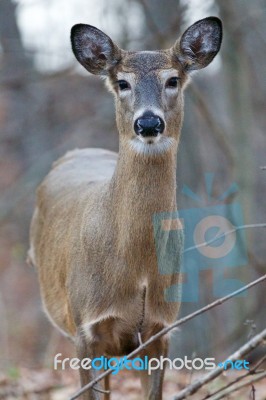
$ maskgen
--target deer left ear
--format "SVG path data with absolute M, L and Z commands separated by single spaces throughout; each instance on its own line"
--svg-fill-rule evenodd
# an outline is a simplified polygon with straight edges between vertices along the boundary
M 221 46 L 222 38 L 222 23 L 220 19 L 216 17 L 209 17 L 198 21 L 188 28 L 174 46 L 174 52 L 186 71 L 198 70 L 205 67 L 210 64 L 219 51 Z
M 71 41 L 74 54 L 83 67 L 93 74 L 106 76 L 109 72 L 121 59 L 121 51 L 116 44 L 112 41 L 110 37 L 95 27 L 84 24 L 77 24 L 72 27 L 71 32 Z

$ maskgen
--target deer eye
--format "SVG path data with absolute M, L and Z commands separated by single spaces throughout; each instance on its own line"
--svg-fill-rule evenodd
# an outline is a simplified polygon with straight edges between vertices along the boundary
M 166 84 L 166 88 L 176 88 L 178 87 L 178 83 L 180 79 L 179 77 L 173 77 L 169 79 Z
M 130 85 L 127 81 L 123 80 L 119 80 L 118 82 L 117 80 L 117 83 L 119 87 L 120 90 L 123 91 L 131 89 Z

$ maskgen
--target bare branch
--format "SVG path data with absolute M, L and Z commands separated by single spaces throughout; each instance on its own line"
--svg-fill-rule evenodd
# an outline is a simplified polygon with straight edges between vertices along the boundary
M 201 400 L 206 400 L 222 392 L 230 387 L 231 387 L 240 381 L 244 379 L 248 376 L 263 372 L 265 371 L 258 371 L 258 368 L 263 364 L 266 359 L 266 355 L 265 355 L 246 373 L 245 374 L 238 377 L 233 381 L 231 382 L 214 392 L 206 396 Z
M 266 228 L 266 223 L 262 223 L 260 224 L 254 224 L 244 225 L 238 226 L 213 238 L 206 242 L 201 243 L 195 246 L 190 247 L 184 250 L 184 253 L 196 249 L 209 245 L 218 240 L 235 232 L 246 229 L 255 228 Z
M 202 378 L 195 381 L 189 386 L 183 390 L 176 396 L 172 400 L 182 400 L 195 393 L 202 387 L 223 373 L 224 370 L 223 367 L 217 367 L 216 369 L 207 374 Z M 262 332 L 254 337 L 233 354 L 226 359 L 233 362 L 240 359 L 260 345 L 266 338 L 266 328 Z M 261 374 L 257 379 L 261 377 Z M 214 399 L 218 400 L 218 397 Z M 219 399 L 221 398 L 223 397 L 219 397 Z
M 266 355 L 265 355 L 255 364 L 256 365 L 252 367 L 249 373 L 250 375 L 255 374 L 263 371 L 258 371 L 258 369 L 266 360 Z
M 228 295 L 215 301 L 208 305 L 192 313 L 187 316 L 182 318 L 174 323 L 165 328 L 152 337 L 128 355 L 126 358 L 128 360 L 132 359 L 148 346 L 166 334 L 179 326 L 196 317 L 225 302 L 241 293 L 253 287 L 266 280 L 266 273 L 265 275 L 247 285 Z M 95 379 L 86 385 L 70 398 L 70 400 L 75 400 L 85 392 L 94 386 L 104 378 L 112 373 L 111 368 L 100 375 Z M 256 335 L 249 343 L 251 342 L 253 343 L 257 337 Z M 266 336 L 266 329 L 265 334 Z
M 256 390 L 253 384 L 252 383 L 251 395 L 251 397 L 252 395 L 251 400 L 257 400 L 255 398 L 255 394 Z
M 226 397 L 230 394 L 235 392 L 247 386 L 253 385 L 252 384 L 261 380 L 265 378 L 266 376 L 266 371 L 265 371 L 259 375 L 257 375 L 254 377 L 253 377 L 247 381 L 229 388 L 218 395 L 212 398 L 212 400 L 218 400 L 222 399 Z M 254 391 L 254 386 L 253 389 Z
M 141 334 L 142 333 L 138 332 L 138 340 L 140 345 L 142 345 L 143 344 Z
M 109 394 L 112 393 L 108 390 L 104 390 L 99 388 L 95 386 L 93 386 L 92 390 L 93 388 L 93 390 L 102 394 Z

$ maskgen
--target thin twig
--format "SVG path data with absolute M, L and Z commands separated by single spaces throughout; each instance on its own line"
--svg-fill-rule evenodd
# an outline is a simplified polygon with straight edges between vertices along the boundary
M 252 395 L 251 400 L 257 400 L 255 398 L 255 394 L 256 390 L 253 384 L 252 383 L 251 395 L 251 397 Z
M 266 355 L 265 355 L 246 373 L 243 375 L 238 377 L 233 381 L 229 383 L 216 391 L 204 397 L 202 400 L 206 400 L 222 392 L 228 388 L 234 385 L 240 381 L 246 378 L 247 376 L 256 374 L 265 371 L 257 371 L 257 370 L 263 363 L 266 359 Z
M 215 301 L 208 305 L 192 313 L 187 316 L 182 318 L 174 323 L 165 328 L 149 339 L 128 355 L 125 359 L 129 360 L 136 356 L 144 349 L 149 345 L 157 340 L 166 334 L 179 326 L 196 317 L 225 302 L 241 293 L 253 287 L 266 280 L 266 273 L 265 275 L 247 285 L 228 295 Z M 76 399 L 104 378 L 112 373 L 112 369 L 108 369 L 92 381 L 83 387 L 70 398 L 70 400 L 74 400 Z M 255 340 L 256 337 L 251 340 Z
M 140 345 L 142 345 L 143 344 L 141 334 L 142 333 L 138 332 L 138 340 Z
M 99 388 L 95 386 L 93 386 L 92 389 L 97 392 L 104 394 L 109 394 L 112 393 L 108 390 L 104 390 Z
M 238 226 L 213 238 L 206 242 L 201 243 L 195 246 L 190 247 L 184 250 L 184 253 L 196 249 L 209 245 L 218 240 L 235 232 L 246 229 L 255 228 L 266 228 L 266 223 L 263 223 L 259 224 L 251 224 Z
M 252 378 L 247 381 L 237 385 L 229 388 L 222 393 L 212 398 L 211 400 L 220 400 L 224 398 L 230 394 L 235 392 L 238 391 L 243 388 L 251 385 L 253 386 L 252 384 L 261 380 L 265 378 L 266 376 L 266 371 L 263 372 L 263 373 Z M 253 396 L 252 398 L 254 399 L 255 397 Z
M 201 388 L 211 381 L 216 378 L 224 372 L 224 367 L 218 367 L 212 371 L 201 378 L 195 381 L 189 386 L 183 390 L 176 396 L 172 400 L 182 400 L 195 393 Z M 266 338 L 266 328 L 261 333 L 252 338 L 251 340 L 246 343 L 239 349 L 225 360 L 223 364 L 228 360 L 233 362 L 242 358 L 261 344 Z M 251 381 L 259 380 L 257 376 Z M 219 400 L 216 397 L 211 400 Z M 218 397 L 221 398 L 223 397 Z

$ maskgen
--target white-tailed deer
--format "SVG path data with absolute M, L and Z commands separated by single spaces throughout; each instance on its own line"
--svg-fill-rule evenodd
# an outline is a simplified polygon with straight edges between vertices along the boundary
M 73 26 L 71 34 L 72 48 L 77 59 L 89 72 L 106 77 L 107 83 L 115 98 L 117 123 L 119 134 L 119 154 L 100 149 L 87 149 L 71 151 L 54 164 L 51 171 L 40 186 L 37 193 L 37 204 L 32 221 L 29 257 L 38 270 L 42 299 L 46 312 L 54 324 L 74 341 L 79 359 L 125 355 L 138 346 L 139 332 L 143 342 L 175 320 L 179 309 L 179 302 L 167 302 L 164 297 L 165 289 L 178 282 L 179 273 L 161 275 L 158 269 L 152 219 L 155 213 L 176 212 L 176 157 L 183 116 L 183 94 L 190 72 L 207 66 L 219 51 L 222 38 L 222 23 L 217 17 L 210 17 L 199 21 L 190 26 L 170 50 L 129 52 L 122 50 L 103 32 L 92 26 L 80 24 Z M 140 373 L 145 400 L 162 400 L 163 371 L 157 370 L 150 377 L 145 370 Z M 164 337 L 146 349 L 142 356 L 159 357 L 167 353 L 168 338 Z M 84 386 L 95 376 L 91 370 L 81 370 L 81 382 Z M 82 396 L 87 400 L 95 400 L 101 396 L 97 391 L 91 389 Z

